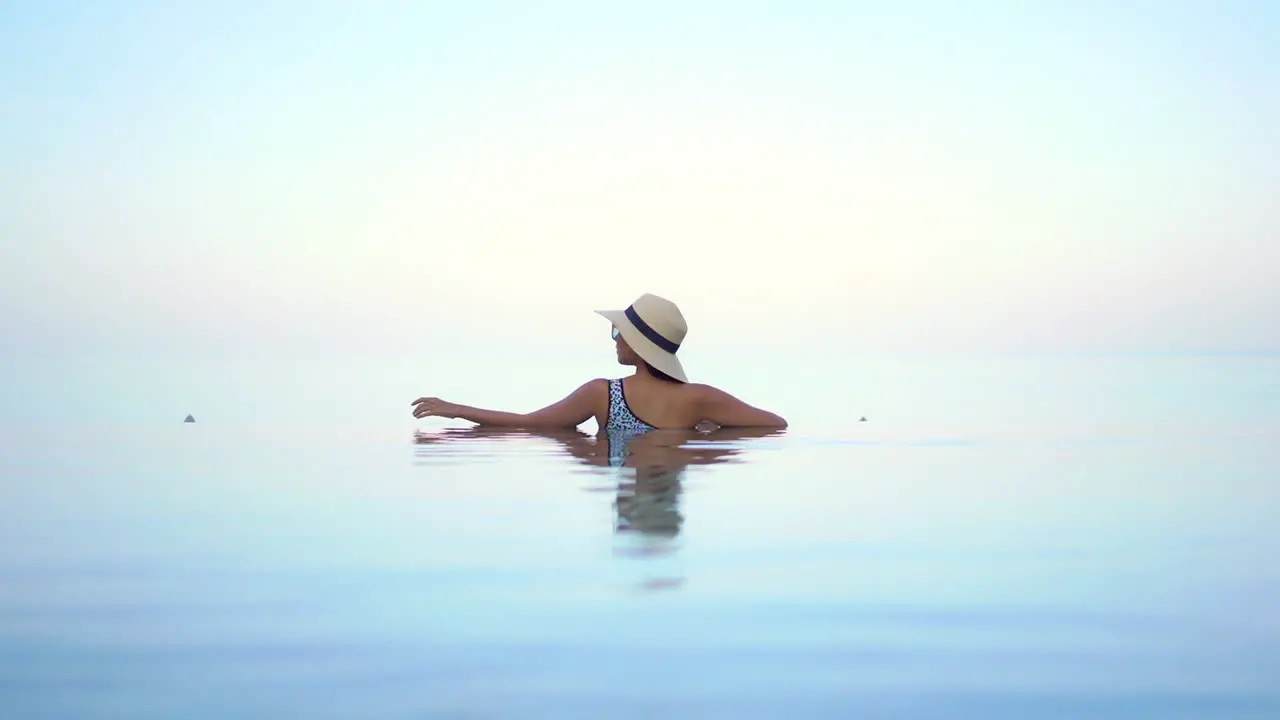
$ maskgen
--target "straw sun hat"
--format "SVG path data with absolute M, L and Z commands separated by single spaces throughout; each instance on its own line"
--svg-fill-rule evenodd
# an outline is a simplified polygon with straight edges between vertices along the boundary
M 596 312 L 612 322 L 630 347 L 651 367 L 682 382 L 688 382 L 683 368 L 676 354 L 687 333 L 687 324 L 679 309 L 673 302 L 658 296 L 646 293 L 624 310 L 600 310 Z

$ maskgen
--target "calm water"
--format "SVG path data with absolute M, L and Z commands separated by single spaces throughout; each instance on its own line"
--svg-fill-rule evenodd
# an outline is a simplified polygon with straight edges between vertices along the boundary
M 393 388 L 383 422 L 280 421 L 260 399 L 261 421 L 218 422 L 224 411 L 183 426 L 186 408 L 151 422 L 134 406 L 129 423 L 79 416 L 64 426 L 9 417 L 0 462 L 0 718 L 349 717 L 536 718 L 727 717 L 1280 718 L 1280 376 L 1280 360 L 1205 359 L 868 365 L 849 388 L 834 369 L 776 382 L 767 400 L 794 421 L 786 434 L 657 434 L 635 438 L 466 431 L 408 419 L 412 389 Z

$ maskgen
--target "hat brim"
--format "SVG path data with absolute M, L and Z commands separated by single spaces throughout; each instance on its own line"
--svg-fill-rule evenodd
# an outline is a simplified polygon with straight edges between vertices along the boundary
M 629 346 L 651 367 L 681 382 L 689 382 L 680 361 L 675 355 L 659 347 L 641 333 L 627 317 L 624 310 L 598 310 L 594 312 L 609 320 L 618 330 Z

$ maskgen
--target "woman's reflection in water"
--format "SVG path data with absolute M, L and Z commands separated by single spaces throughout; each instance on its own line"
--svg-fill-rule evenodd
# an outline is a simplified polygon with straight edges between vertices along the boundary
M 628 554 L 656 555 L 670 552 L 685 520 L 679 508 L 685 470 L 692 465 L 710 465 L 738 461 L 745 447 L 741 441 L 779 435 L 780 430 L 759 428 L 709 428 L 696 431 L 656 430 L 635 432 L 605 431 L 593 436 L 576 430 L 523 430 L 477 427 L 416 434 L 418 444 L 446 443 L 471 439 L 540 438 L 554 442 L 582 464 L 615 476 L 614 531 L 621 535 L 636 535 L 640 541 L 638 546 L 624 552 Z M 652 588 L 669 586 L 679 581 L 661 580 L 648 583 Z

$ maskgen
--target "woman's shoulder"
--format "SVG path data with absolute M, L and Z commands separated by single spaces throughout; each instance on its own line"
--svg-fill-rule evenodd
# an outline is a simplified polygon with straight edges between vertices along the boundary
M 611 380 L 603 378 L 596 378 L 587 381 L 580 385 L 573 393 L 573 396 L 597 398 L 607 396 L 610 391 Z
M 692 383 L 685 383 L 682 392 L 684 402 L 700 411 L 711 406 L 740 403 L 741 401 L 731 393 L 710 384 Z
M 681 392 L 687 397 L 691 399 L 703 399 L 724 392 L 711 385 L 699 383 L 684 383 L 681 387 Z

